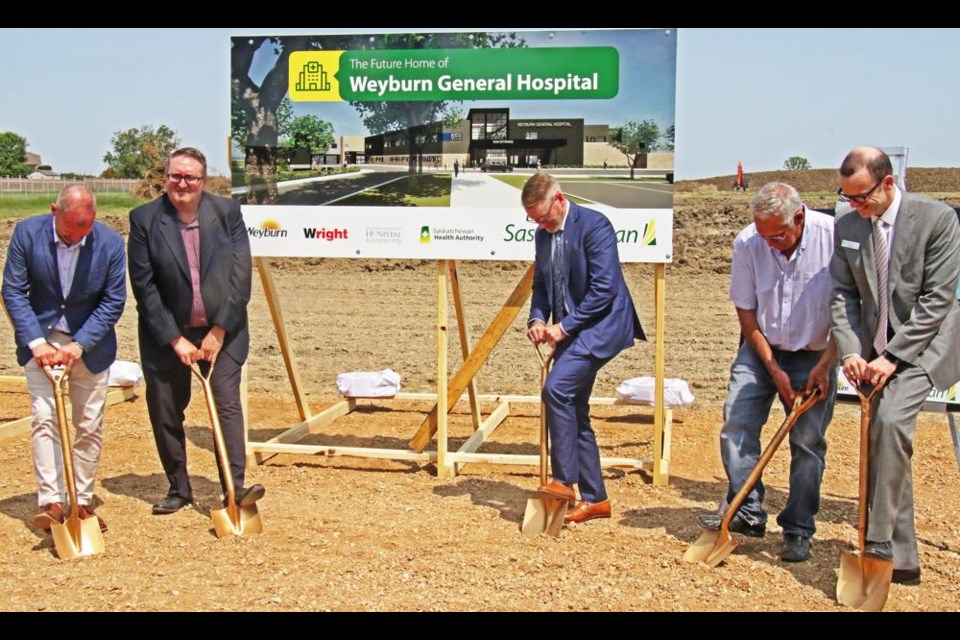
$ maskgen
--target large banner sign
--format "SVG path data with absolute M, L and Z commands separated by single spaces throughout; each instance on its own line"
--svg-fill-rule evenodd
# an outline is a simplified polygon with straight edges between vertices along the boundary
M 526 221 L 520 191 L 531 175 L 542 170 L 556 177 L 568 199 L 603 212 L 616 227 L 621 260 L 628 262 L 670 262 L 672 254 L 673 153 L 676 52 L 675 30 L 427 33 L 233 37 L 231 162 L 234 198 L 241 201 L 254 255 L 401 258 L 532 260 L 535 224 Z

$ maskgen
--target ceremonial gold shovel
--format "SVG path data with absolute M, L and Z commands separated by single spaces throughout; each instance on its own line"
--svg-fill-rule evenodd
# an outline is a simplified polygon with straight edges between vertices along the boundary
M 820 395 L 820 391 L 818 387 L 809 395 L 798 394 L 795 399 L 793 408 L 762 453 L 760 458 L 744 484 L 728 506 L 724 514 L 719 531 L 704 531 L 696 541 L 685 552 L 683 559 L 688 562 L 703 562 L 712 568 L 716 567 L 734 551 L 738 543 L 729 533 L 729 525 L 737 511 L 760 477 L 765 467 L 800 416 L 816 402 Z
M 105 549 L 104 541 L 96 516 L 80 520 L 72 450 L 67 423 L 64 396 L 64 386 L 69 376 L 66 372 L 61 373 L 53 372 L 46 367 L 42 368 L 53 387 L 63 465 L 63 473 L 68 492 L 70 511 L 63 524 L 54 522 L 50 528 L 57 554 L 62 559 L 70 559 L 102 553 Z
M 521 528 L 522 534 L 533 535 L 544 533 L 555 537 L 560 535 L 567 509 L 567 501 L 562 499 L 532 498 L 528 499 Z M 542 393 L 553 356 L 552 351 L 545 359 L 540 351 L 539 345 L 535 345 L 541 365 L 540 443 L 540 486 L 547 485 L 547 462 L 549 439 L 545 404 L 542 399 Z
M 866 539 L 868 475 L 869 435 L 872 418 L 872 401 L 878 390 L 877 386 L 868 394 L 864 394 L 859 383 L 854 383 L 854 387 L 860 399 L 861 409 L 860 456 L 858 510 L 858 533 L 859 555 L 848 552 L 841 553 L 839 575 L 836 589 L 837 599 L 839 603 L 865 611 L 881 611 L 886 602 L 892 577 L 893 565 L 892 561 L 864 555 Z
M 262 533 L 262 522 L 256 505 L 241 507 L 236 504 L 236 498 L 229 460 L 210 382 L 213 371 L 213 364 L 209 367 L 207 375 L 203 375 L 196 364 L 190 364 L 190 370 L 200 381 L 204 394 L 213 431 L 215 445 L 226 490 L 227 507 L 220 509 L 211 509 L 211 516 L 217 537 L 221 538 L 231 535 L 252 535 Z

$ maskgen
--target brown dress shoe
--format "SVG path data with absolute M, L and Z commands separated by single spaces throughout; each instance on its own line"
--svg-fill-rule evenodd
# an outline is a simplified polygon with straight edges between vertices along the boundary
M 81 520 L 96 516 L 101 533 L 102 532 L 106 532 L 109 528 L 103 518 L 96 514 L 92 507 L 85 505 L 80 505 L 78 514 Z
M 580 523 L 597 518 L 611 518 L 611 501 L 608 499 L 603 501 L 595 503 L 591 503 L 584 501 L 580 501 L 572 510 L 568 511 L 564 518 L 564 523 Z
M 51 503 L 40 506 L 40 511 L 34 516 L 33 523 L 34 527 L 46 531 L 50 531 L 54 523 L 63 523 L 65 516 L 61 503 Z
M 570 487 L 556 480 L 552 480 L 547 484 L 539 487 L 536 492 L 538 498 L 545 499 L 557 499 L 566 500 L 571 502 L 575 500 L 575 493 L 572 487 Z

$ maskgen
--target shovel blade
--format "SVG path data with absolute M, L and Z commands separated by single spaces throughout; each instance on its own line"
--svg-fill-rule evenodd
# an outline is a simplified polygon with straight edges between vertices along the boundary
M 863 557 L 850 553 L 842 553 L 836 592 L 838 603 L 860 610 L 874 612 L 882 610 L 888 597 L 893 568 L 892 561 L 869 557 Z
M 697 540 L 688 548 L 683 557 L 684 561 L 693 563 L 702 562 L 713 568 L 717 566 L 727 557 L 731 554 L 738 544 L 728 533 L 707 530 L 703 532 Z
M 64 524 L 52 523 L 51 532 L 57 554 L 60 559 L 71 559 L 103 553 L 105 549 L 103 537 L 96 516 L 82 520 L 77 518 L 73 524 L 69 519 Z
M 222 538 L 232 535 L 242 536 L 247 535 L 254 535 L 262 533 L 262 523 L 256 504 L 244 507 L 234 507 L 235 516 L 230 515 L 232 510 L 228 507 L 220 509 L 211 510 L 211 516 L 214 526 L 215 533 L 218 538 Z
M 545 499 L 535 498 L 528 499 L 521 528 L 521 532 L 526 535 L 537 535 L 544 533 L 555 537 L 560 535 L 567 509 L 567 501 L 562 499 Z

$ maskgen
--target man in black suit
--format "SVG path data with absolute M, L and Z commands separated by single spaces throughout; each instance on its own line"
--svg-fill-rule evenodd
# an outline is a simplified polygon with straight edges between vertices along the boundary
M 170 485 L 167 497 L 153 505 L 153 514 L 171 514 L 191 503 L 193 497 L 186 466 L 184 411 L 191 398 L 190 365 L 204 360 L 214 367 L 211 383 L 226 444 L 237 502 L 243 507 L 253 504 L 264 495 L 264 488 L 258 483 L 244 489 L 245 455 L 244 423 L 239 390 L 242 366 L 250 352 L 247 307 L 251 291 L 252 268 L 249 240 L 237 202 L 205 192 L 206 160 L 201 151 L 189 147 L 176 150 L 169 156 L 164 195 L 131 211 L 128 250 L 130 279 L 139 315 L 139 339 L 142 364 L 145 371 L 147 404 L 158 451 Z

